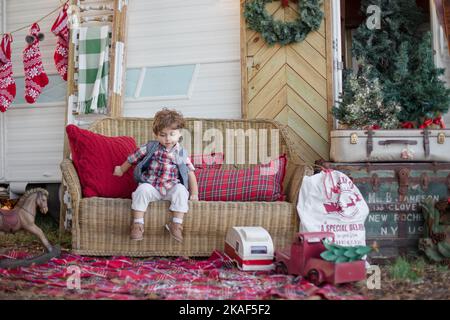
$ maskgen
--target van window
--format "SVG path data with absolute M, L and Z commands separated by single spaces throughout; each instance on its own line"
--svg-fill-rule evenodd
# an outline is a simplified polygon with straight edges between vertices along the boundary
M 236 245 L 235 246 L 236 252 L 239 252 L 239 243 L 240 242 L 236 241 Z
M 131 68 L 127 69 L 126 78 L 126 98 L 131 101 L 134 99 L 144 98 L 167 97 L 188 96 L 190 88 L 194 79 L 194 73 L 196 65 L 192 64 L 190 65 L 181 65 L 169 66 L 153 67 Z
M 267 254 L 267 246 L 251 246 L 251 254 Z

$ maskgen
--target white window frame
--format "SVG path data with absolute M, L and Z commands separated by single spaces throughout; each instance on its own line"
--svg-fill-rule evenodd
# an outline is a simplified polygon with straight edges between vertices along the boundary
M 333 99 L 334 103 L 340 101 L 340 97 L 343 91 L 343 72 L 342 49 L 342 36 L 341 13 L 341 5 L 340 0 L 331 0 L 332 20 L 332 43 L 333 65 Z M 336 129 L 338 124 L 336 120 L 335 120 L 334 124 Z
M 444 54 L 445 47 L 444 43 L 445 39 L 445 33 L 441 25 L 440 25 L 436 11 L 436 7 L 434 1 L 430 0 L 429 2 L 430 6 L 430 19 L 431 29 L 433 40 L 433 48 L 436 53 L 434 56 L 434 61 L 436 66 L 442 68 L 443 66 L 442 62 L 442 58 L 444 58 Z

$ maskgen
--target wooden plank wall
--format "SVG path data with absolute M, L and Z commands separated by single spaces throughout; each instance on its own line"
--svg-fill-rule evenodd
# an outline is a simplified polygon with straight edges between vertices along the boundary
M 331 25 L 326 24 L 331 14 L 329 1 L 325 1 L 323 8 L 325 12 L 325 18 L 319 30 L 310 34 L 304 42 L 282 47 L 280 45 L 268 46 L 259 34 L 246 27 L 244 18 L 241 19 L 242 59 L 243 111 L 243 117 L 251 119 L 259 118 L 264 119 L 274 119 L 289 126 L 291 132 L 295 137 L 296 143 L 301 146 L 302 151 L 300 155 L 305 162 L 312 163 L 317 159 L 329 159 L 329 132 L 331 128 L 332 121 L 329 111 L 333 103 L 332 88 Z M 266 5 L 267 10 L 277 19 L 291 21 L 298 17 L 298 5 L 290 2 L 287 8 L 282 8 L 279 1 L 275 1 Z M 241 4 L 241 15 L 245 0 Z

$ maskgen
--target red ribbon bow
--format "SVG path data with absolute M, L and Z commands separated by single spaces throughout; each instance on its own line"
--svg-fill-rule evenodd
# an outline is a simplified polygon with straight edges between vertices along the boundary
M 298 1 L 296 0 L 281 0 L 281 4 L 283 8 L 285 8 L 289 5 L 289 1 L 294 2 L 292 3 L 296 3 Z
M 414 123 L 412 122 L 405 122 L 401 124 L 401 127 L 404 129 L 414 129 L 415 127 Z
M 432 119 L 428 119 L 418 128 L 421 129 L 425 129 L 430 127 L 434 123 Z
M 434 124 L 440 126 L 441 129 L 445 129 L 446 127 L 444 122 L 441 116 L 438 117 L 434 119 L 427 119 L 420 127 L 420 129 L 424 129 L 429 127 Z
M 443 116 L 440 116 L 434 119 L 426 119 L 423 124 L 420 125 L 419 129 L 424 129 L 428 128 L 433 125 L 437 125 L 440 126 L 441 129 L 445 129 L 446 128 L 445 123 L 442 117 Z M 412 122 L 405 122 L 401 124 L 401 127 L 404 129 L 413 129 L 415 128 L 415 124 Z
M 433 120 L 433 124 L 439 125 L 441 129 L 445 129 L 446 127 L 445 123 L 442 117 L 443 116 L 440 116 L 438 117 Z

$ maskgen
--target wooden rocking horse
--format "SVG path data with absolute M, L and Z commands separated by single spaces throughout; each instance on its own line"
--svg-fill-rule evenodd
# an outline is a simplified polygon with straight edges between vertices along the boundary
M 0 232 L 11 233 L 15 233 L 20 230 L 25 230 L 37 236 L 45 247 L 48 253 L 40 256 L 22 260 L 0 260 L 0 267 L 13 267 L 29 265 L 36 263 L 42 263 L 54 257 L 59 256 L 60 252 L 59 246 L 52 246 L 41 229 L 35 224 L 36 210 L 38 206 L 40 211 L 43 214 L 47 214 L 48 210 L 47 202 L 49 194 L 47 190 L 40 188 L 36 188 L 27 191 L 19 200 L 15 207 L 11 210 L 4 210 L 0 209 Z

